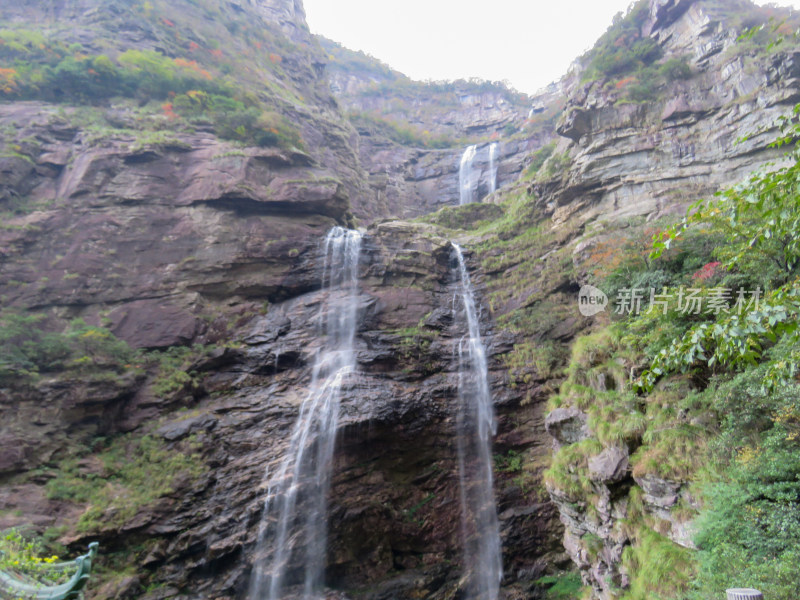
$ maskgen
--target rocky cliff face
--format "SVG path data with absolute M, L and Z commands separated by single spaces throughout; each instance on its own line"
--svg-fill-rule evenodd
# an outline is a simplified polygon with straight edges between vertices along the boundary
M 31 389 L 8 389 L 2 403 L 10 420 L 4 421 L 4 450 L 3 526 L 30 522 L 41 528 L 57 526 L 77 546 L 88 538 L 100 539 L 108 555 L 141 565 L 136 574 L 106 583 L 96 597 L 183 598 L 244 597 L 262 510 L 264 472 L 280 460 L 310 378 L 310 366 L 319 341 L 315 323 L 321 300 L 314 263 L 316 239 L 298 255 L 294 272 L 273 290 L 275 300 L 261 316 L 256 305 L 237 307 L 237 324 L 225 335 L 232 344 L 197 359 L 192 368 L 198 375 L 198 387 L 169 398 L 158 398 L 144 377 L 131 374 L 113 382 L 44 380 Z M 343 398 L 341 438 L 336 456 L 330 510 L 331 530 L 327 582 L 334 588 L 373 598 L 425 596 L 447 598 L 459 586 L 460 511 L 455 453 L 456 343 L 464 333 L 453 321 L 450 306 L 456 285 L 451 244 L 427 226 L 388 223 L 369 229 L 363 260 L 357 350 L 359 374 Z M 75 528 L 83 509 L 79 503 L 53 499 L 46 484 L 60 475 L 51 468 L 67 455 L 78 455 L 78 476 L 97 472 L 89 451 L 75 448 L 100 435 L 117 436 L 125 431 L 129 440 L 148 432 L 176 451 L 192 443 L 203 466 L 201 475 L 177 482 L 172 492 L 118 524 L 111 504 L 88 531 Z M 524 490 L 500 473 L 498 485 L 508 587 L 523 590 L 558 557 L 554 508 L 532 489 Z M 506 349 L 501 335 L 490 348 L 493 387 L 500 414 L 496 452 L 546 447 L 534 433 L 543 421 L 537 406 L 520 407 L 521 397 L 504 389 L 505 376 L 498 356 Z M 170 324 L 168 305 L 163 297 L 149 306 L 151 311 L 163 311 L 164 322 L 151 328 L 134 328 L 135 335 L 167 334 Z M 308 224 L 326 222 L 323 216 L 296 216 Z M 31 479 L 22 473 L 38 468 L 43 475 Z M 134 539 L 144 542 L 144 550 L 133 550 Z M 148 310 L 143 311 L 130 317 L 147 320 Z M 291 222 L 270 216 L 285 229 Z M 491 339 L 491 322 L 483 324 Z M 189 409 L 175 412 L 176 403 Z M 254 297 L 267 297 L 253 288 Z
M 11 7 L 2 15 L 19 26 L 43 23 L 51 35 L 92 53 L 106 50 L 116 36 L 115 52 L 156 48 L 171 60 L 208 47 L 221 18 L 229 31 L 223 57 L 234 48 L 242 53 L 241 85 L 254 87 L 299 133 L 305 147 L 252 147 L 222 138 L 208 121 L 185 128 L 165 109 L 123 100 L 82 106 L 31 99 L 0 104 L 1 156 L 0 292 L 5 310 L 44 315 L 38 326 L 56 333 L 77 317 L 96 328 L 83 330 L 85 354 L 33 377 L 5 378 L 0 393 L 0 528 L 27 525 L 76 549 L 90 539 L 100 539 L 111 576 L 98 576 L 93 592 L 96 598 L 245 598 L 261 514 L 264 470 L 279 459 L 309 382 L 311 358 L 319 342 L 315 325 L 320 299 L 318 244 L 330 227 L 395 214 L 421 214 L 456 196 L 457 165 L 462 149 L 426 152 L 358 136 L 337 110 L 321 72 L 322 58 L 307 34 L 299 2 L 239 2 L 205 7 L 208 14 L 187 12 L 183 21 L 160 2 L 139 7 L 121 3 L 64 2 L 55 6 L 36 3 Z M 369 229 L 363 262 L 358 384 L 347 390 L 333 482 L 328 580 L 334 590 L 367 598 L 450 597 L 460 586 L 460 516 L 453 413 L 457 379 L 453 345 L 463 334 L 450 316 L 455 282 L 449 242 L 429 226 L 384 222 Z M 523 594 L 540 574 L 564 561 L 555 509 L 541 492 L 510 470 L 496 477 L 509 593 Z M 521 406 L 522 396 L 507 391 L 501 357 L 509 342 L 499 334 L 490 348 L 492 380 L 500 418 L 496 452 L 546 452 L 541 405 Z M 126 354 L 122 363 L 91 353 L 91 337 L 111 336 L 146 354 Z M 526 141 L 501 146 L 500 182 L 510 181 L 520 169 Z M 269 38 L 252 38 L 247 22 L 264 24 Z M 481 324 L 489 340 L 494 326 L 486 310 Z M 387 143 L 387 157 L 374 157 L 376 147 Z
M 765 148 L 776 132 L 774 123 L 797 103 L 798 56 L 795 51 L 778 52 L 764 57 L 738 51 L 736 40 L 741 30 L 733 26 L 736 5 L 723 10 L 717 2 L 652 3 L 651 18 L 644 27 L 668 57 L 685 58 L 693 71 L 687 79 L 672 83 L 651 101 L 641 103 L 624 100 L 624 89 L 603 78 L 582 84 L 579 71 L 568 83 L 568 104 L 557 131 L 569 141 L 562 141 L 556 151 L 569 152 L 569 164 L 553 186 L 543 186 L 538 192 L 563 215 L 587 208 L 584 218 L 621 219 L 634 216 L 655 217 L 684 209 L 688 200 L 712 194 L 727 182 L 740 180 L 767 160 L 780 158 L 782 152 Z M 752 132 L 743 140 L 742 132 Z
M 555 119 L 563 103 L 561 88 L 558 84 L 533 97 L 511 91 L 501 84 L 462 81 L 425 83 L 414 82 L 368 55 L 348 50 L 325 38 L 318 39 L 331 60 L 326 69 L 331 91 L 358 131 L 358 147 L 361 163 L 368 173 L 373 204 L 380 207 L 380 214 L 401 218 L 416 217 L 459 202 L 459 163 L 467 145 L 477 144 L 478 150 L 474 164 L 476 196 L 482 199 L 489 195 L 489 143 L 498 143 L 497 187 L 516 181 L 532 154 L 554 138 Z
M 681 57 L 691 66 L 691 76 L 668 84 L 648 102 L 630 102 L 625 95 L 626 80 L 622 77 L 581 82 L 583 64 L 566 80 L 567 106 L 557 128 L 562 138 L 553 154 L 561 158 L 561 170 L 551 180 L 532 184 L 528 191 L 537 195 L 556 226 L 584 228 L 569 246 L 579 281 L 586 272 L 588 256 L 618 235 L 619 227 L 636 226 L 638 218 L 650 221 L 666 215 L 683 213 L 687 204 L 742 179 L 768 161 L 782 162 L 782 150 L 767 147 L 776 134 L 778 117 L 789 114 L 798 100 L 798 53 L 792 47 L 769 52 L 744 46 L 737 39 L 744 27 L 758 23 L 752 4 L 742 3 L 653 1 L 641 31 L 661 47 L 665 59 Z M 564 545 L 596 598 L 613 598 L 630 584 L 630 573 L 623 564 L 623 551 L 633 542 L 627 524 L 635 513 L 643 516 L 650 529 L 684 547 L 693 548 L 693 517 L 699 506 L 686 480 L 632 472 L 630 457 L 642 441 L 636 438 L 595 449 L 581 473 L 591 479 L 592 501 L 587 503 L 555 484 L 548 486 L 551 497 L 558 506 L 565 529 Z M 557 449 L 598 440 L 584 410 L 568 405 L 549 413 L 546 424 Z M 599 395 L 616 388 L 627 378 L 597 364 L 592 365 L 601 376 L 585 383 Z M 642 506 L 630 507 L 629 496 L 633 488 Z M 634 371 L 638 365 L 626 363 L 620 368 Z
M 545 402 L 564 380 L 557 367 L 577 333 L 591 326 L 572 303 L 585 271 L 586 252 L 629 225 L 629 218 L 668 215 L 780 154 L 765 147 L 774 120 L 798 100 L 797 52 L 738 52 L 738 5 L 722 11 L 713 1 L 651 0 L 642 30 L 670 57 L 687 57 L 691 76 L 664 84 L 652 101 L 632 103 L 614 80 L 581 81 L 580 70 L 563 80 L 568 107 L 561 114 L 562 86 L 525 101 L 494 88 L 419 85 L 373 66 L 346 69 L 309 35 L 298 0 L 241 0 L 188 10 L 183 23 L 167 3 L 65 1 L 4 6 L 3 17 L 16 26 L 35 23 L 87 52 L 157 49 L 172 60 L 206 49 L 215 61 L 231 53 L 244 63 L 234 72 L 214 61 L 213 77 L 232 77 L 298 130 L 303 147 L 236 144 L 200 118 L 184 128 L 142 98 L 80 106 L 39 99 L 0 103 L 0 205 L 0 292 L 4 307 L 43 315 L 43 328 L 60 332 L 75 317 L 108 329 L 87 329 L 88 337 L 110 334 L 145 353 L 107 364 L 91 353 L 32 378 L 4 379 L 0 391 L 0 528 L 28 524 L 75 549 L 100 538 L 112 576 L 99 577 L 96 598 L 244 598 L 262 511 L 264 470 L 279 461 L 308 385 L 313 355 L 319 344 L 315 323 L 321 301 L 317 244 L 332 225 L 365 226 L 357 348 L 359 375 L 345 393 L 331 499 L 328 581 L 336 597 L 445 599 L 457 596 L 460 576 L 458 483 L 454 444 L 455 344 L 462 334 L 451 312 L 455 284 L 449 235 L 466 247 L 480 302 L 499 426 L 494 450 L 507 599 L 537 595 L 536 578 L 573 560 L 598 598 L 627 585 L 620 554 L 630 542 L 622 525 L 629 507 L 619 499 L 636 485 L 657 528 L 680 544 L 689 544 L 691 525 L 671 514 L 674 505 L 693 505 L 685 482 L 631 475 L 627 445 L 599 449 L 588 463 L 598 503 L 579 505 L 564 490 L 541 483 L 553 439 L 565 447 L 595 435 L 581 410 L 569 406 L 545 416 Z M 442 213 L 428 225 L 386 219 L 418 216 L 458 202 L 458 165 L 466 144 L 477 144 L 478 193 L 488 194 L 488 143 L 499 142 L 499 192 L 487 203 Z M 536 162 L 554 138 L 556 117 L 561 138 L 544 164 Z M 599 394 L 613 377 L 592 382 Z

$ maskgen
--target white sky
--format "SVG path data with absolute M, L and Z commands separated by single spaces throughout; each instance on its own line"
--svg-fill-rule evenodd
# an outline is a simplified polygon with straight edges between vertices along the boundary
M 563 75 L 573 60 L 591 46 L 610 24 L 615 13 L 626 10 L 630 0 L 411 0 L 303 0 L 311 32 L 321 34 L 351 49 L 365 51 L 415 80 L 435 80 L 477 77 L 494 81 L 507 80 L 519 91 L 532 93 Z M 776 4 L 800 7 L 800 0 L 777 0 Z

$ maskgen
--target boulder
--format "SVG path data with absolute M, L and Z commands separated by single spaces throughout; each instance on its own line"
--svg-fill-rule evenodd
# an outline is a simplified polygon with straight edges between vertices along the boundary
M 555 438 L 556 443 L 560 445 L 575 443 L 587 438 L 589 435 L 589 431 L 587 423 L 587 415 L 581 411 L 575 408 L 560 408 L 554 410 L 548 414 L 545 420 L 545 427 L 548 434 Z
M 616 446 L 605 449 L 599 454 L 589 458 L 588 463 L 589 474 L 591 479 L 598 482 L 606 484 L 618 482 L 625 478 L 629 467 L 629 453 L 627 448 L 622 448 Z

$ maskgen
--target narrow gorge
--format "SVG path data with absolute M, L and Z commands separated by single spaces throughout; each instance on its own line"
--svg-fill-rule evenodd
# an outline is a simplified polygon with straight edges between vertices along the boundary
M 532 96 L 485 81 L 417 82 L 366 55 L 310 33 L 301 0 L 35 0 L 0 7 L 0 533 L 32 540 L 42 556 L 77 556 L 94 540 L 101 548 L 86 591 L 86 600 L 336 600 L 721 599 L 727 587 L 756 587 L 770 600 L 790 600 L 800 584 L 795 567 L 800 557 L 800 394 L 798 384 L 797 108 L 800 98 L 800 14 L 743 0 L 638 0 L 557 81 Z M 16 572 L 17 546 L 0 544 L 0 571 Z M 597 312 L 580 304 L 591 293 Z

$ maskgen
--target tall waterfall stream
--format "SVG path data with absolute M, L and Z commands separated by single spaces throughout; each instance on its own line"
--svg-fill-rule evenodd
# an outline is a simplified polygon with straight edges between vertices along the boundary
M 462 313 L 467 325 L 467 333 L 458 344 L 459 370 L 459 385 L 457 427 L 457 441 L 465 576 L 470 600 L 497 600 L 502 573 L 502 564 L 498 517 L 494 498 L 491 444 L 496 425 L 488 379 L 488 368 L 472 286 L 461 249 L 457 244 L 453 244 L 456 257 L 459 286 L 454 303 L 458 317 Z
M 323 296 L 319 317 L 319 329 L 324 341 L 314 360 L 310 390 L 302 404 L 284 458 L 275 472 L 266 476 L 267 490 L 256 552 L 257 560 L 251 577 L 249 594 L 250 600 L 281 600 L 301 581 L 304 600 L 316 600 L 323 597 L 323 582 L 327 545 L 327 505 L 343 383 L 356 371 L 354 341 L 357 325 L 358 271 L 362 241 L 360 232 L 334 227 L 323 243 L 322 286 Z M 489 386 L 486 351 L 482 341 L 474 294 L 461 248 L 453 243 L 457 289 L 453 302 L 456 322 L 465 325 L 466 333 L 457 343 L 459 377 L 456 429 L 464 570 L 463 582 L 468 600 L 497 600 L 502 574 L 501 551 L 498 520 L 493 490 L 491 440 L 496 428 Z
M 272 551 L 271 561 L 261 560 L 255 565 L 250 586 L 250 600 L 279 600 L 284 597 L 290 567 L 303 566 L 303 598 L 311 600 L 321 595 L 327 543 L 327 502 L 331 476 L 331 466 L 337 429 L 342 386 L 355 370 L 355 357 L 353 346 L 357 323 L 358 270 L 361 246 L 361 233 L 335 226 L 325 238 L 322 286 L 324 294 L 319 319 L 320 332 L 324 337 L 324 343 L 317 355 L 313 368 L 310 392 L 303 402 L 290 439 L 289 447 L 277 473 L 269 480 L 256 556 L 269 555 L 267 545 Z

